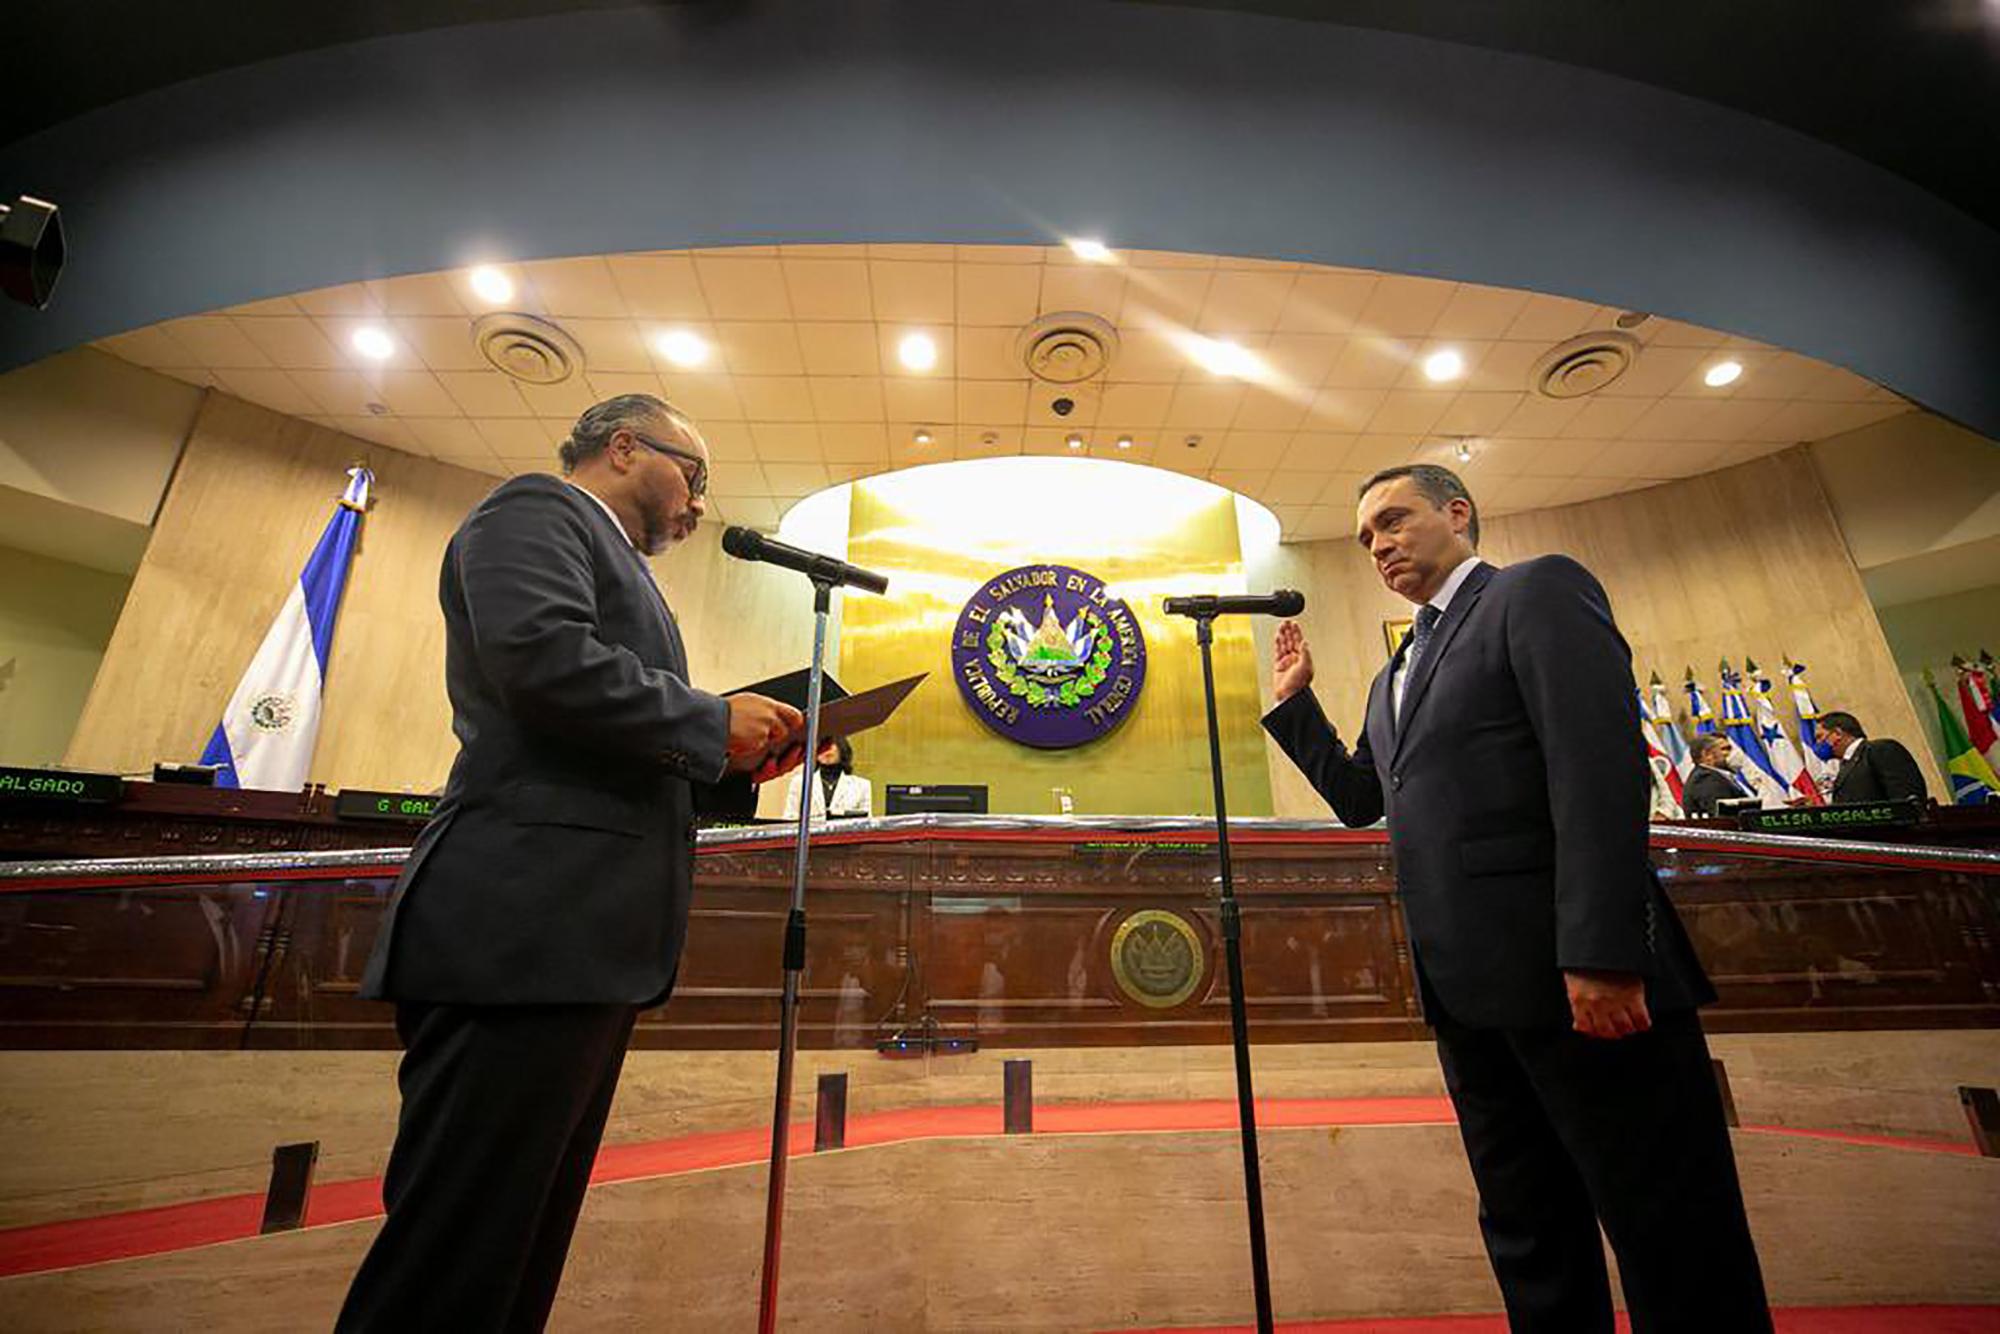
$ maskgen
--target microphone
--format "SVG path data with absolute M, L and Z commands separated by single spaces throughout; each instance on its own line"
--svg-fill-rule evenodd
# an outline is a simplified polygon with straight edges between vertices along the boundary
M 852 565 L 834 558 L 779 542 L 747 527 L 732 526 L 725 529 L 721 545 L 727 554 L 742 560 L 765 562 L 800 572 L 817 581 L 852 587 L 879 594 L 885 592 L 888 585 L 886 576 Z
M 1222 614 L 1266 614 L 1284 617 L 1296 616 L 1304 610 L 1305 600 L 1299 591 L 1279 589 L 1268 594 L 1212 595 L 1170 597 L 1163 600 L 1163 609 L 1168 614 L 1204 618 Z

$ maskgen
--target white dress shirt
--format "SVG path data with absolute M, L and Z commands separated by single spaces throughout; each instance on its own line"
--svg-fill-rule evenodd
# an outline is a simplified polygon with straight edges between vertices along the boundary
M 617 531 L 631 544 L 631 539 L 617 515 L 603 499 L 584 487 L 574 482 L 567 483 L 594 502 L 610 519 Z M 633 544 L 636 551 L 636 544 Z
M 1475 555 L 1466 559 L 1454 569 L 1428 604 L 1443 614 L 1469 574 L 1483 561 Z M 1392 682 L 1392 717 L 1400 718 L 1407 675 L 1407 653 L 1398 663 Z M 1428 644 L 1425 651 L 1431 651 Z

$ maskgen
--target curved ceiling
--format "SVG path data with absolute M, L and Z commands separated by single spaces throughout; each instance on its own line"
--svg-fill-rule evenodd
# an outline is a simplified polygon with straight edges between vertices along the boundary
M 1990 130 L 2000 123 L 2000 10 L 1979 0 L 1910 0 L 1895 4 L 1831 5 L 1821 0 L 1680 0 L 1668 6 L 1492 2 L 1488 0 L 1169 0 L 1179 7 L 1217 9 L 1394 31 L 1549 59 L 1611 73 L 1733 108 L 1799 131 L 1895 172 L 1991 225 L 2000 221 L 2000 196 L 1990 187 Z M 186 0 L 171 7 L 135 0 L 30 6 L 9 18 L 9 41 L 0 59 L 0 81 L 11 100 L 8 138 L 23 137 L 100 106 L 213 72 L 342 43 L 445 27 L 584 10 L 630 7 L 629 0 L 391 0 L 319 6 L 246 6 L 233 0 Z M 651 0 L 654 7 L 693 10 L 721 23 L 751 6 L 726 0 Z
M 512 1 L 513 20 L 404 31 L 438 12 L 419 2 L 363 40 L 336 24 L 336 44 L 303 51 L 317 19 L 274 9 L 305 35 L 284 53 L 153 87 L 0 147 L 0 183 L 58 199 L 72 225 L 73 260 L 49 311 L 0 310 L 0 368 L 163 319 L 332 284 L 439 270 L 479 249 L 516 259 L 756 242 L 1048 242 L 1083 231 L 1129 246 L 1304 260 L 1548 292 L 1641 308 L 1804 352 L 1861 374 L 1978 430 L 2000 436 L 1998 232 L 1888 170 L 1754 114 L 1529 52 L 1532 26 L 1482 34 L 1468 4 L 1412 6 L 1427 21 L 1461 15 L 1449 40 L 1366 7 L 1313 10 L 1357 23 L 1297 21 L 1289 9 L 1035 0 L 940 5 L 909 0 L 828 0 L 601 7 Z M 42 60 L 61 70 L 137 48 L 167 75 L 189 42 L 228 48 L 245 15 L 201 9 L 123 25 L 100 4 L 97 28 L 35 40 L 25 23 L 77 6 L 32 6 L 6 45 L 21 58 L 15 101 Z M 1943 73 L 1912 104 L 1967 106 Z M 1799 16 L 1800 31 L 1830 42 L 1833 20 Z M 1643 49 L 1647 25 L 1604 32 Z M 1583 6 L 1534 6 L 1553 22 Z M 164 21 L 189 35 L 149 40 Z M 1896 64 L 1892 42 L 1869 56 Z
M 796 500 L 829 485 L 910 465 L 1024 454 L 1120 459 L 1204 478 L 1267 505 L 1291 541 L 1343 536 L 1351 531 L 1353 491 L 1372 470 L 1426 460 L 1460 469 L 1495 514 L 1569 503 L 1711 470 L 1909 412 L 1904 401 L 1854 374 L 1809 358 L 1671 319 L 1508 289 L 1290 262 L 1134 250 L 1087 262 L 1064 247 L 895 244 L 751 247 L 596 256 L 501 266 L 512 292 L 482 297 L 464 270 L 347 284 L 167 322 L 100 343 L 121 357 L 381 444 L 498 476 L 550 468 L 576 414 L 596 399 L 623 392 L 660 393 L 698 418 L 716 456 L 714 507 L 726 521 L 769 526 Z M 527 383 L 488 364 L 475 335 L 496 310 L 534 316 L 572 339 L 582 366 L 556 384 Z M 1116 345 L 1103 372 L 1072 384 L 1037 379 L 1026 363 L 1023 330 L 1057 312 L 1097 316 Z M 1635 353 L 1627 371 L 1592 392 L 1556 399 L 1536 389 L 1551 351 L 1589 332 Z M 903 365 L 899 345 L 912 332 L 933 340 L 937 364 L 923 371 Z M 675 366 L 664 343 L 668 334 L 701 339 L 700 365 Z M 354 336 L 364 328 L 388 337 L 387 359 L 364 357 Z M 1426 363 L 1445 350 L 1458 354 L 1459 372 L 1433 380 Z M 1709 386 L 1705 372 L 1723 360 L 1743 367 L 1733 384 Z M 1217 364 L 1217 343 L 1242 350 Z

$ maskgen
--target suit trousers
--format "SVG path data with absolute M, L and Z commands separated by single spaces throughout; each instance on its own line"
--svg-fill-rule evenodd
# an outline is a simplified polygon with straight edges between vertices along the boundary
M 628 1005 L 435 1005 L 399 1003 L 396 1023 L 406 1051 L 398 1076 L 402 1099 L 398 1131 L 383 1183 L 387 1216 L 351 1286 L 336 1326 L 337 1331 L 540 1331 L 549 1317 L 637 1012 Z
M 1692 1009 L 1656 1014 L 1649 1032 L 1618 1040 L 1593 1039 L 1568 1029 L 1471 1029 L 1434 1010 L 1439 1056 L 1479 1193 L 1481 1229 L 1514 1334 L 1612 1334 L 1613 1309 L 1599 1224 L 1617 1257 L 1633 1334 L 1766 1334 L 1772 1327 L 1719 1094 L 1699 1019 Z

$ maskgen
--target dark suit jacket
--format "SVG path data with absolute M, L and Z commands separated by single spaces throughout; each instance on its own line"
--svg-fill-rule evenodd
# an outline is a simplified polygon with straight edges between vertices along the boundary
M 1683 807 L 1689 815 L 1715 816 L 1718 801 L 1740 799 L 1750 796 L 1727 774 L 1706 766 L 1694 766 L 1684 786 Z
M 1928 796 L 1927 786 L 1915 759 L 1904 745 L 1892 739 L 1863 739 L 1852 760 L 1842 760 L 1830 799 L 1835 802 L 1861 802 L 1891 800 L 1912 797 L 1922 800 Z
M 1402 727 L 1390 717 L 1391 675 L 1406 647 L 1372 684 L 1363 732 L 1352 755 L 1336 736 L 1311 692 L 1304 690 L 1268 713 L 1263 723 L 1346 824 L 1365 826 L 1387 813 L 1398 884 L 1426 1002 L 1472 1028 L 1569 1024 L 1563 969 L 1596 969 L 1645 975 L 1651 1007 L 1662 1010 L 1705 1003 L 1714 996 L 1648 859 L 1649 771 L 1632 684 L 1629 654 L 1598 581 L 1572 559 L 1552 555 L 1501 569 L 1482 564 L 1460 586 L 1407 686 Z
M 691 892 L 695 786 L 723 776 L 728 728 L 727 703 L 688 685 L 686 653 L 675 621 L 642 557 L 596 501 L 550 475 L 526 475 L 499 486 L 468 517 L 447 545 L 439 583 L 446 633 L 446 683 L 460 749 L 436 815 L 421 833 L 406 863 L 362 982 L 361 995 L 398 1000 L 467 1003 L 657 1003 L 669 990 L 684 939 Z

